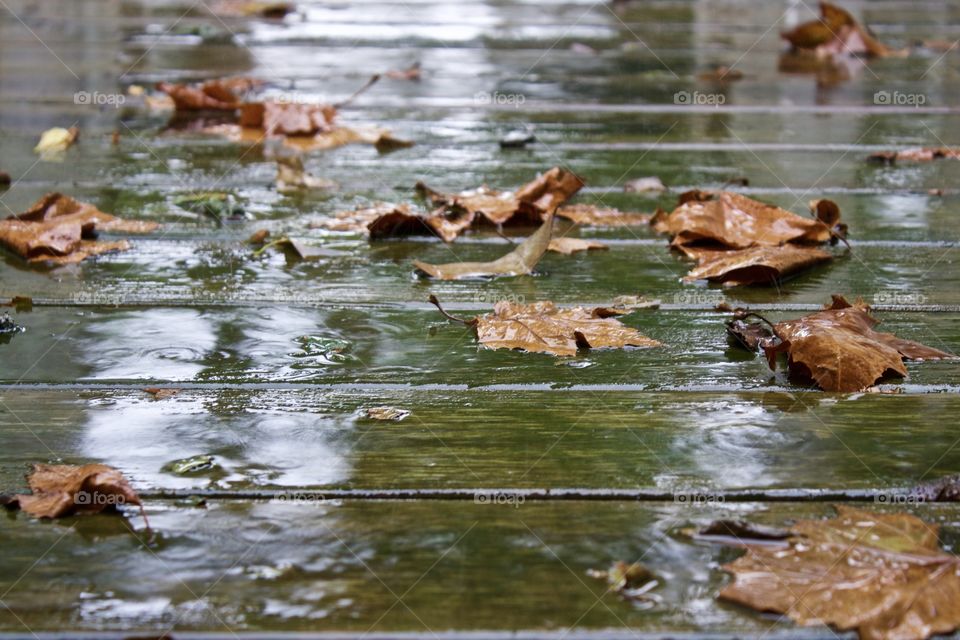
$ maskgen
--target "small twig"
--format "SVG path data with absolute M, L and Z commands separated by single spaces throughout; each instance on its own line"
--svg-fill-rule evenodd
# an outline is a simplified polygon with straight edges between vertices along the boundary
M 465 320 L 451 315 L 444 310 L 436 296 L 432 294 L 428 297 L 430 302 L 437 307 L 441 314 L 449 320 L 464 324 L 466 326 L 476 326 L 476 319 L 470 320 Z
M 374 74 L 367 82 L 350 96 L 344 100 L 333 105 L 335 109 L 340 109 L 348 105 L 352 102 L 359 96 L 375 84 L 381 78 L 380 74 Z

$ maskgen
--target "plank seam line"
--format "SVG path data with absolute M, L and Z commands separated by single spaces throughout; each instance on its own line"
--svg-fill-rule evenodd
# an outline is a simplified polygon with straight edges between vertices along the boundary
M 657 489 L 563 488 L 541 488 L 535 489 L 513 488 L 417 489 L 324 489 L 298 488 L 228 491 L 199 489 L 195 490 L 149 489 L 137 491 L 142 499 L 171 500 L 193 497 L 227 501 L 276 501 L 297 504 L 316 504 L 327 501 L 471 501 L 477 504 L 492 505 L 511 499 L 538 502 L 566 501 L 671 502 L 687 506 L 696 506 L 714 503 L 775 502 L 874 502 L 878 504 L 928 503 L 944 503 L 956 501 L 927 499 L 912 489 L 899 487 L 883 489 L 820 489 L 802 488 L 761 490 L 679 489 L 672 491 Z

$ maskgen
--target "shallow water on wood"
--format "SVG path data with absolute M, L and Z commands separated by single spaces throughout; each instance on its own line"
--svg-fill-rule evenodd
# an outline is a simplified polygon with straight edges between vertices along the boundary
M 761 358 L 730 348 L 716 304 L 755 305 L 774 321 L 800 316 L 840 293 L 877 304 L 883 329 L 952 352 L 960 351 L 960 162 L 867 164 L 876 151 L 957 144 L 960 52 L 918 47 L 907 57 L 873 61 L 846 81 L 826 87 L 809 74 L 781 72 L 781 30 L 809 17 L 802 5 L 736 0 L 625 2 L 301 2 L 285 20 L 214 17 L 206 4 L 174 1 L 7 0 L 0 9 L 0 167 L 15 183 L 0 194 L 5 215 L 23 210 L 44 193 L 60 190 L 125 218 L 159 221 L 163 230 L 132 241 L 132 250 L 57 269 L 30 267 L 7 252 L 0 263 L 0 297 L 33 296 L 36 306 L 10 315 L 27 330 L 0 341 L 0 493 L 25 490 L 23 475 L 34 462 L 102 462 L 119 468 L 147 495 L 153 542 L 136 513 L 41 522 L 10 512 L 0 524 L 0 634 L 70 631 L 416 631 L 627 629 L 651 633 L 798 634 L 792 625 L 715 600 L 735 550 L 690 541 L 681 530 L 722 516 L 774 524 L 831 513 L 829 505 L 782 502 L 775 491 L 823 489 L 867 497 L 957 472 L 960 369 L 955 362 L 908 362 L 909 380 L 885 379 L 879 393 L 828 394 L 793 383 Z M 804 214 L 813 198 L 834 198 L 850 228 L 853 251 L 777 287 L 732 290 L 680 282 L 690 265 L 647 228 L 580 229 L 558 222 L 557 233 L 609 242 L 609 251 L 545 258 L 531 277 L 436 283 L 414 276 L 412 261 L 493 260 L 510 246 L 492 232 L 467 233 L 451 246 L 427 238 L 371 243 L 357 234 L 322 231 L 309 223 L 376 201 L 411 202 L 417 180 L 439 189 L 514 188 L 556 164 L 570 168 L 588 182 L 574 201 L 644 212 L 673 207 L 677 192 L 749 178 L 741 192 Z M 360 144 L 306 156 L 309 172 L 339 184 L 334 190 L 281 194 L 268 150 L 186 130 L 126 94 L 128 87 L 246 74 L 268 80 L 273 92 L 306 101 L 342 101 L 374 74 L 415 63 L 423 65 L 420 82 L 383 79 L 340 114 L 344 124 L 382 126 L 417 145 L 385 154 Z M 483 350 L 470 331 L 444 320 L 426 301 L 431 293 L 463 317 L 488 311 L 497 300 L 607 305 L 616 295 L 643 294 L 663 304 L 622 319 L 664 347 L 580 353 L 573 358 Z M 960 9 L 946 2 L 845 2 L 883 40 L 897 48 L 960 37 Z M 331 499 L 328 490 L 468 490 L 491 489 L 646 491 L 711 498 L 707 504 L 618 500 L 511 501 Z M 656 606 L 627 602 L 585 572 L 640 558 L 661 578 Z M 309 262 L 275 249 L 256 256 L 246 239 L 261 228 L 343 253 Z M 243 214 L 220 221 L 177 205 L 185 195 L 212 190 L 229 192 Z M 44 129 L 74 124 L 82 136 L 60 161 L 39 161 L 32 149 Z M 955 550 L 960 516 L 949 504 L 906 507 L 943 527 L 944 547 Z M 624 182 L 655 174 L 672 190 L 665 193 L 624 193 Z M 503 135 L 530 126 L 537 140 L 525 149 L 500 149 Z M 717 65 L 736 66 L 744 78 L 718 85 L 699 76 Z M 765 492 L 772 499 L 726 504 L 716 497 L 737 489 Z M 372 421 L 366 410 L 386 406 L 411 411 L 402 421 Z M 210 500 L 155 497 L 173 491 L 216 492 Z M 152 384 L 184 389 L 166 400 L 141 391 Z M 900 104 L 896 96 L 923 96 L 919 106 Z

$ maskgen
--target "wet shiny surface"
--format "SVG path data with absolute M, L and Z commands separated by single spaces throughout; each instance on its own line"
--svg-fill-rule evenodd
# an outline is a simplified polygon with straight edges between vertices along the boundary
M 0 166 L 15 182 L 0 194 L 4 214 L 23 210 L 45 192 L 60 190 L 125 218 L 160 221 L 161 232 L 133 240 L 133 250 L 58 269 L 30 268 L 7 253 L 0 262 L 0 297 L 33 296 L 34 310 L 10 313 L 26 330 L 0 342 L 0 494 L 24 490 L 23 475 L 33 462 L 102 462 L 120 468 L 141 492 L 217 490 L 218 500 L 149 500 L 151 542 L 137 513 L 40 522 L 21 514 L 0 514 L 0 634 L 64 631 L 348 632 L 611 629 L 644 633 L 817 634 L 715 600 L 734 550 L 690 542 L 679 530 L 724 515 L 774 524 L 831 513 L 829 505 L 776 502 L 698 505 L 633 501 L 478 504 L 470 500 L 336 501 L 322 495 L 334 489 L 654 489 L 666 492 L 799 489 L 874 490 L 912 485 L 960 471 L 956 424 L 960 370 L 955 362 L 908 363 L 908 380 L 887 379 L 878 393 L 831 395 L 796 385 L 755 357 L 729 348 L 716 303 L 761 305 L 771 321 L 796 317 L 841 293 L 877 304 L 883 329 L 952 352 L 960 352 L 960 161 L 876 166 L 864 160 L 879 150 L 957 144 L 960 53 L 916 46 L 909 57 L 875 60 L 835 86 L 818 85 L 813 75 L 778 72 L 783 48 L 777 32 L 809 17 L 799 4 L 718 0 L 643 2 L 303 2 L 284 20 L 214 17 L 204 3 L 162 1 L 8 0 L 0 8 Z M 535 275 L 503 280 L 436 283 L 414 277 L 412 261 L 490 260 L 509 250 L 493 233 L 468 233 L 449 246 L 430 240 L 379 242 L 310 227 L 338 211 L 378 201 L 411 202 L 416 181 L 451 192 L 480 185 L 512 189 L 555 164 L 572 169 L 588 182 L 575 201 L 645 212 L 671 207 L 678 191 L 750 178 L 739 191 L 803 214 L 814 198 L 833 198 L 851 229 L 852 251 L 777 288 L 730 290 L 680 283 L 689 266 L 646 228 L 578 229 L 558 224 L 560 234 L 606 240 L 609 251 L 543 258 Z M 329 192 L 279 193 L 270 151 L 187 131 L 130 97 L 119 108 L 77 98 L 78 92 L 116 97 L 130 86 L 242 74 L 268 79 L 271 92 L 306 101 L 341 101 L 375 73 L 406 67 L 421 62 L 422 81 L 383 80 L 340 115 L 345 124 L 382 126 L 417 145 L 385 154 L 358 144 L 306 156 L 308 171 L 340 185 Z M 498 300 L 606 304 L 616 295 L 642 294 L 664 303 L 622 319 L 664 347 L 585 353 L 569 358 L 479 349 L 471 331 L 445 321 L 425 300 L 432 293 L 463 317 L 485 312 Z M 934 0 L 843 3 L 893 47 L 960 38 L 960 8 Z M 654 607 L 627 602 L 584 573 L 620 560 L 641 560 L 663 578 Z M 260 228 L 342 253 L 312 262 L 274 250 L 256 256 L 245 240 Z M 245 209 L 240 221 L 217 221 L 175 204 L 197 190 L 228 190 Z M 59 162 L 39 161 L 31 151 L 43 129 L 75 124 L 82 138 Z M 942 541 L 954 551 L 960 519 L 951 505 L 907 505 L 906 509 L 943 524 Z M 625 181 L 655 174 L 674 191 L 662 194 L 623 193 Z M 502 150 L 497 142 L 509 131 L 529 126 L 538 140 L 524 150 Z M 698 77 L 718 64 L 735 66 L 745 77 L 722 85 Z M 877 103 L 877 91 L 924 96 L 919 108 Z M 403 421 L 372 421 L 365 410 L 385 406 L 411 411 Z M 720 106 L 677 103 L 678 91 L 721 96 Z M 184 390 L 157 401 L 141 388 L 157 383 Z M 239 497 L 262 489 L 288 492 L 270 502 Z

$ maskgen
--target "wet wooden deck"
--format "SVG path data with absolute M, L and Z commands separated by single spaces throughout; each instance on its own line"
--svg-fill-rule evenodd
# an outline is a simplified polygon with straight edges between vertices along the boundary
M 298 3 L 300 15 L 277 21 L 216 18 L 203 1 L 0 0 L 0 168 L 14 178 L 0 203 L 19 212 L 45 192 L 60 190 L 121 216 L 163 222 L 162 231 L 133 241 L 133 250 L 57 270 L 30 269 L 8 254 L 0 265 L 0 298 L 32 296 L 35 309 L 13 316 L 27 330 L 0 347 L 0 491 L 20 490 L 31 462 L 103 462 L 121 469 L 144 495 L 156 539 L 148 545 L 138 516 L 70 519 L 51 523 L 7 513 L 0 524 L 0 637 L 253 636 L 486 637 L 834 637 L 828 629 L 807 629 L 715 600 L 726 577 L 718 567 L 738 552 L 688 541 L 680 530 L 722 516 L 772 523 L 831 513 L 829 499 L 862 502 L 960 470 L 960 366 L 952 362 L 908 364 L 909 380 L 884 385 L 898 394 L 828 394 L 795 386 L 761 360 L 728 348 L 717 302 L 754 306 L 777 320 L 816 309 L 835 292 L 872 301 L 887 330 L 949 351 L 960 352 L 960 162 L 871 166 L 864 158 L 875 151 L 960 143 L 960 47 L 873 62 L 846 83 L 824 89 L 810 76 L 779 73 L 780 30 L 811 15 L 803 3 L 657 0 L 642 3 L 379 0 Z M 408 201 L 418 179 L 440 189 L 516 186 L 555 164 L 571 168 L 588 182 L 576 200 L 644 211 L 671 206 L 678 191 L 749 177 L 741 192 L 800 212 L 817 197 L 834 198 L 851 230 L 853 254 L 775 288 L 721 290 L 679 282 L 688 267 L 645 229 L 571 230 L 610 243 L 610 251 L 544 258 L 537 276 L 483 282 L 431 282 L 414 278 L 411 260 L 448 261 L 452 248 L 426 239 L 377 243 L 309 228 L 309 221 L 373 200 Z M 280 194 L 274 187 L 275 164 L 261 150 L 165 129 L 167 117 L 132 107 L 76 103 L 77 92 L 117 95 L 129 86 L 241 74 L 261 77 L 305 100 L 336 101 L 378 72 L 422 63 L 421 82 L 382 81 L 343 114 L 344 122 L 382 125 L 417 145 L 385 155 L 361 145 L 309 156 L 309 170 L 340 185 L 334 193 Z M 665 345 L 662 349 L 594 353 L 563 361 L 540 355 L 478 350 L 470 332 L 445 322 L 426 301 L 431 292 L 459 313 L 483 312 L 498 298 L 605 304 L 615 295 L 640 294 L 663 301 L 624 320 Z M 843 4 L 894 46 L 960 38 L 960 7 L 948 2 L 879 0 Z M 585 575 L 619 560 L 640 560 L 663 577 L 662 605 L 644 610 Z M 245 240 L 260 228 L 310 238 L 346 255 L 308 264 L 274 253 L 255 258 Z M 233 191 L 252 219 L 220 225 L 175 207 L 176 196 L 212 189 Z M 31 150 L 43 129 L 73 125 L 83 132 L 63 162 L 39 162 Z M 959 541 L 960 509 L 948 504 L 912 504 L 910 511 L 943 524 L 947 549 Z M 458 260 L 488 260 L 507 246 L 495 235 L 469 235 L 452 245 Z M 216 470 L 178 476 L 168 463 L 202 453 L 215 456 Z M 500 150 L 500 136 L 521 126 L 534 126 L 538 141 L 524 150 Z M 659 175 L 674 194 L 624 194 L 625 180 Z M 697 77 L 716 64 L 735 65 L 744 78 L 720 87 Z M 385 404 L 412 411 L 402 423 L 367 421 L 363 410 Z M 920 108 L 875 104 L 878 90 L 924 95 Z M 721 107 L 675 104 L 679 91 L 724 95 Z M 155 400 L 141 390 L 150 384 L 183 389 L 172 399 Z M 493 488 L 513 499 L 505 505 L 474 498 Z M 686 492 L 712 496 L 709 506 L 673 500 Z

